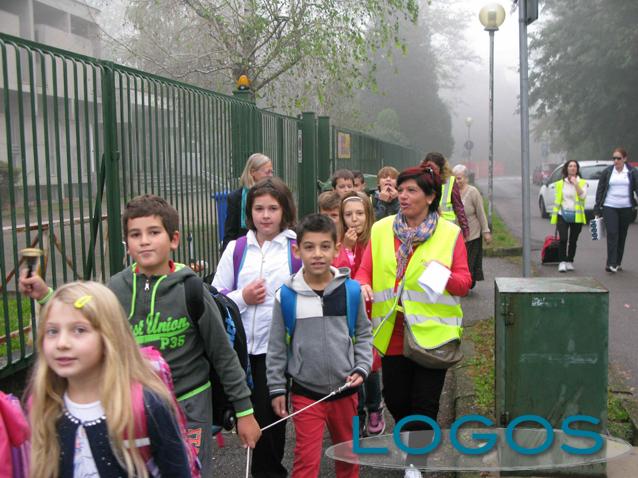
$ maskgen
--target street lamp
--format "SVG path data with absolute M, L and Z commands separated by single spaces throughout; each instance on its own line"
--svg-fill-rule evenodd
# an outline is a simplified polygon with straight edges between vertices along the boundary
M 484 6 L 479 13 L 479 19 L 485 30 L 489 32 L 490 40 L 489 72 L 490 76 L 489 83 L 489 152 L 488 175 L 488 223 L 491 230 L 492 227 L 493 195 L 493 164 L 494 142 L 493 119 L 493 104 L 494 82 L 494 33 L 502 24 L 505 18 L 505 9 L 499 4 L 495 3 L 491 3 Z
M 468 153 L 468 170 L 470 165 L 473 146 L 474 146 L 472 141 L 471 140 L 471 126 L 473 122 L 473 118 L 469 116 L 465 118 L 465 123 L 467 127 L 467 136 L 465 144 L 465 147 Z

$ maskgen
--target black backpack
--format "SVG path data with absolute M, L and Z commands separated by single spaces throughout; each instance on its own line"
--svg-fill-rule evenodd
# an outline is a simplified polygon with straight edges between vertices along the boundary
M 238 307 L 231 299 L 218 292 L 216 288 L 194 275 L 190 275 L 184 282 L 186 303 L 192 322 L 196 325 L 204 312 L 203 291 L 202 283 L 209 290 L 221 314 L 229 340 L 238 357 L 240 364 L 245 372 L 248 385 L 252 391 L 253 385 L 247 348 L 247 341 L 246 336 Z M 213 435 L 221 429 L 232 430 L 236 423 L 234 407 L 224 392 L 219 376 L 211 363 L 210 372 L 210 381 L 212 385 L 213 419 Z

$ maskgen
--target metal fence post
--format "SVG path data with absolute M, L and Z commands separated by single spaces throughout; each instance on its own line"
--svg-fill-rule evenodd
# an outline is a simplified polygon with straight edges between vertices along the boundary
M 324 181 L 329 178 L 331 173 L 330 166 L 330 118 L 327 116 L 320 116 L 318 119 L 318 145 L 317 149 L 318 153 L 317 164 L 317 175 L 319 180 Z
M 300 218 L 305 215 L 316 211 L 317 183 L 317 120 L 314 112 L 303 112 L 300 125 L 302 134 L 302 160 L 298 171 L 299 177 L 299 188 L 298 192 L 299 198 L 299 209 L 298 213 Z
M 232 173 L 233 177 L 238 178 L 243 170 L 247 159 L 250 155 L 256 152 L 261 152 L 263 148 L 263 136 L 262 129 L 261 112 L 257 109 L 253 92 L 249 90 L 235 90 L 232 95 L 239 101 L 233 101 L 232 106 Z
M 104 145 L 104 154 L 106 197 L 108 223 L 109 270 L 111 276 L 122 270 L 124 257 L 122 243 L 120 182 L 119 175 L 119 155 L 117 143 L 116 95 L 113 64 L 105 61 L 102 73 L 102 106 Z

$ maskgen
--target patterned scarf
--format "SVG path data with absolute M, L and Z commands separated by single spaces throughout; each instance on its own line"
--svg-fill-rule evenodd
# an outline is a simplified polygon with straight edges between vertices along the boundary
M 401 212 L 396 215 L 393 224 L 393 231 L 396 237 L 400 240 L 401 244 L 396 253 L 397 267 L 397 277 L 402 278 L 407 267 L 408 259 L 414 248 L 429 239 L 435 231 L 439 216 L 436 211 L 432 211 L 428 215 L 425 220 L 415 228 L 410 228 Z

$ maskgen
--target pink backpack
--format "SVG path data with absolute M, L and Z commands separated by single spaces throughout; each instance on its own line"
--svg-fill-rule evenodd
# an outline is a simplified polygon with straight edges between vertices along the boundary
M 186 419 L 183 412 L 177 403 L 174 393 L 174 388 L 171 371 L 169 366 L 159 351 L 150 346 L 141 348 L 140 350 L 145 359 L 150 362 L 155 372 L 165 384 L 171 393 L 178 412 L 177 420 L 189 461 L 192 478 L 201 478 L 201 466 L 197 454 L 197 450 L 189 439 L 186 429 Z M 132 394 L 133 408 L 135 419 L 135 436 L 138 437 L 136 441 L 139 450 L 144 460 L 147 464 L 147 468 L 151 476 L 155 477 L 160 476 L 152 457 L 150 443 L 148 436 L 146 410 L 144 406 L 143 389 L 140 383 L 136 383 L 132 385 Z
M 28 423 L 18 399 L 12 395 L 6 395 L 0 391 L 0 476 L 12 478 L 27 478 L 29 475 L 29 456 L 30 442 L 29 444 L 30 431 Z

